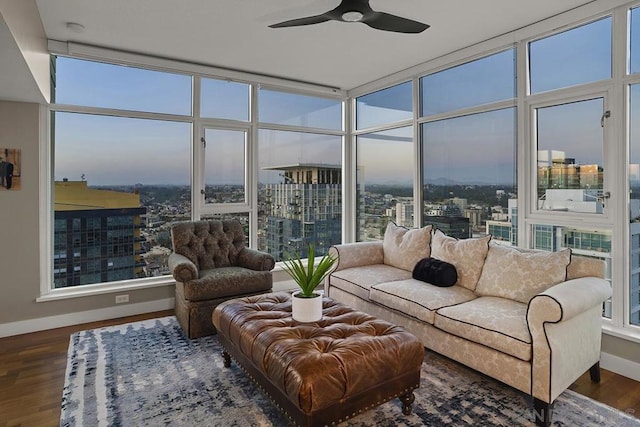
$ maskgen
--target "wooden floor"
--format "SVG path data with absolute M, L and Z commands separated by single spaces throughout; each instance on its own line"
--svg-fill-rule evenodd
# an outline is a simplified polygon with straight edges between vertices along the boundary
M 42 427 L 59 425 L 61 398 L 66 366 L 66 358 L 70 334 L 77 331 L 165 316 L 173 314 L 172 310 L 159 312 L 50 330 L 0 339 L 0 427 L 11 426 L 27 426 Z M 601 381 L 598 385 L 591 383 L 588 372 L 569 388 L 575 391 L 640 418 L 640 383 L 602 369 Z

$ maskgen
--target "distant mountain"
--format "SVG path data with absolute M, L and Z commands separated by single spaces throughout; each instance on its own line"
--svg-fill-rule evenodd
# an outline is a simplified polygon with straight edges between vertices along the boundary
M 429 180 L 425 182 L 425 184 L 434 185 L 462 185 L 462 183 L 448 178 L 440 177 L 438 178 Z
M 440 177 L 433 179 L 429 179 L 423 184 L 427 185 L 450 186 L 472 185 L 477 186 L 499 186 L 512 187 L 515 183 L 499 183 L 476 181 L 467 181 L 463 180 L 459 181 L 450 179 L 448 178 Z

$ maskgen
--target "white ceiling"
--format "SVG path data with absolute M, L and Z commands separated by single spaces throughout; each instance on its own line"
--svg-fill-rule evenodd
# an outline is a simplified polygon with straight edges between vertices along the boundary
M 445 54 L 508 32 L 587 3 L 592 0 L 370 0 L 373 9 L 428 23 L 432 27 L 419 34 L 402 34 L 376 30 L 359 23 L 330 22 L 301 27 L 271 29 L 268 25 L 290 19 L 323 13 L 338 5 L 340 0 L 32 0 L 36 2 L 47 39 L 70 41 L 273 76 L 346 89 L 350 89 Z M 85 28 L 83 32 L 77 33 L 67 29 L 66 22 L 81 23 Z M 0 85 L 0 100 L 3 93 Z
M 352 24 L 334 21 L 303 27 L 272 29 L 268 25 L 290 19 L 323 13 L 339 5 L 339 0 L 45 0 L 36 0 L 47 38 L 63 41 L 73 41 L 269 75 L 349 89 L 439 56 L 527 25 L 591 1 L 581 0 L 371 0 L 370 4 L 373 9 L 428 23 L 432 27 L 417 35 L 393 33 L 373 29 L 361 23 Z M 78 34 L 67 29 L 65 22 L 76 22 L 85 26 L 85 32 Z
M 32 76 L 25 60 L 7 25 L 3 19 L 0 20 L 0 100 L 21 100 L 26 101 L 41 102 L 43 98 Z

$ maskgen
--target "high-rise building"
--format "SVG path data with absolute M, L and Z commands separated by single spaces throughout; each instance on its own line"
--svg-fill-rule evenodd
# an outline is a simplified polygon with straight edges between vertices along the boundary
M 457 206 L 460 212 L 463 212 L 467 209 L 468 201 L 466 198 L 452 197 L 447 200 L 447 204 Z
M 465 208 L 464 211 L 464 217 L 469 219 L 471 228 L 475 231 L 479 230 L 482 225 L 482 209 L 478 208 Z
M 547 210 L 588 213 L 596 213 L 600 214 L 603 212 L 604 204 L 601 194 L 602 191 L 598 189 L 547 189 L 542 197 L 538 202 L 539 209 Z
M 426 215 L 424 218 L 424 225 L 430 225 L 448 235 L 460 239 L 466 239 L 472 237 L 469 219 L 461 216 L 432 216 Z
M 486 234 L 491 235 L 494 242 L 505 245 L 511 246 L 512 234 L 513 231 L 511 222 L 505 221 L 487 220 L 485 225 L 486 227 Z
M 413 203 L 407 203 L 399 202 L 396 204 L 395 217 L 395 221 L 397 225 L 408 227 L 413 227 L 414 223 L 414 207 Z
M 596 164 L 580 164 L 576 163 L 575 158 L 568 158 L 563 151 L 538 150 L 538 191 L 541 196 L 546 189 L 603 189 L 603 168 Z
M 55 182 L 54 195 L 54 251 L 53 262 L 54 284 L 56 288 L 145 277 L 143 269 L 145 264 L 142 258 L 144 239 L 139 231 L 144 227 L 141 217 L 146 213 L 146 208 L 140 206 L 139 194 L 99 189 L 88 188 L 86 181 L 72 181 L 64 180 Z
M 297 253 L 303 258 L 308 256 L 308 244 L 314 244 L 317 256 L 326 253 L 331 245 L 341 243 L 342 237 L 342 206 L 341 167 L 337 165 L 307 163 L 270 167 L 265 169 L 282 171 L 283 183 L 265 184 L 265 208 L 267 217 L 266 232 L 266 250 L 278 260 L 284 259 L 287 253 L 292 254 Z

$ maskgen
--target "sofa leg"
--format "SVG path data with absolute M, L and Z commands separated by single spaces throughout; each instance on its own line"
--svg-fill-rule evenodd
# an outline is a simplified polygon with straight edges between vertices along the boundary
M 590 377 L 592 382 L 599 383 L 601 379 L 599 362 L 597 362 L 590 368 L 589 373 L 590 371 Z
M 534 411 L 535 425 L 542 427 L 549 427 L 551 424 L 551 420 L 553 408 L 553 403 L 548 403 L 538 399 L 534 397 Z

